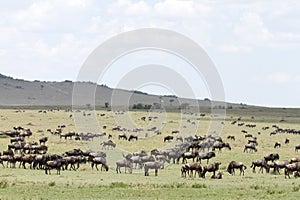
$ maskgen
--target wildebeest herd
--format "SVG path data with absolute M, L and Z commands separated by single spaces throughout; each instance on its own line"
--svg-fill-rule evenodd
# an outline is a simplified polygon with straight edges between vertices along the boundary
M 225 165 L 226 171 L 222 172 L 219 167 L 225 164 L 219 161 L 209 162 L 212 158 L 217 159 L 220 153 L 233 150 L 230 141 L 235 141 L 235 136 L 231 135 L 226 136 L 226 141 L 220 136 L 212 134 L 188 136 L 184 137 L 178 130 L 173 130 L 170 135 L 164 136 L 162 143 L 172 142 L 176 145 L 170 148 L 161 150 L 154 148 L 148 152 L 142 150 L 135 152 L 123 154 L 123 158 L 115 162 L 115 167 L 116 173 L 121 173 L 121 168 L 124 168 L 125 173 L 132 173 L 133 169 L 143 169 L 145 177 L 150 175 L 149 171 L 154 170 L 155 175 L 158 176 L 158 171 L 165 168 L 165 164 L 177 164 L 182 163 L 181 172 L 181 177 L 195 177 L 198 173 L 198 177 L 206 178 L 206 173 L 212 173 L 211 179 L 222 179 L 225 172 L 234 175 L 236 170 L 239 170 L 239 174 L 244 176 L 247 166 L 243 163 L 237 160 L 233 160 Z M 10 142 L 7 147 L 1 154 L 0 161 L 3 167 L 17 167 L 44 170 L 46 174 L 50 174 L 52 169 L 56 169 L 58 174 L 63 170 L 78 170 L 81 164 L 89 163 L 92 169 L 95 167 L 99 171 L 98 165 L 101 165 L 101 170 L 109 171 L 109 167 L 107 159 L 110 159 L 105 152 L 88 150 L 84 151 L 78 148 L 58 154 L 49 154 L 47 144 L 49 137 L 43 137 L 39 138 L 38 142 L 26 142 L 27 138 L 30 138 L 33 134 L 31 130 L 20 126 L 15 126 L 12 131 L 2 131 L 0 135 L 5 135 L 10 137 Z M 300 171 L 300 157 L 293 157 L 288 160 L 280 160 L 280 154 L 273 152 L 253 161 L 250 167 L 255 172 L 258 167 L 260 172 L 280 174 L 282 169 L 286 178 L 290 178 L 291 173 L 298 178 Z M 63 133 L 65 125 L 59 125 L 56 130 L 47 129 L 47 132 L 60 137 L 60 139 L 89 140 L 106 137 L 108 139 L 99 143 L 99 149 L 109 151 L 114 151 L 116 144 L 113 139 L 111 134 L 107 135 L 105 132 L 96 134 L 92 133 L 77 133 L 73 132 Z M 254 153 L 259 151 L 259 138 L 260 132 L 256 138 L 246 130 L 242 130 L 240 134 L 244 135 L 246 142 L 244 149 L 241 153 Z M 110 130 L 118 132 L 117 140 L 139 141 L 138 134 L 142 129 L 138 128 L 131 131 L 137 134 L 126 134 L 126 129 L 116 126 Z M 284 129 L 274 124 L 272 127 L 263 127 L 262 130 L 274 129 L 270 133 L 270 137 L 277 134 L 300 134 L 300 131 L 293 129 Z M 255 124 L 238 123 L 234 120 L 230 125 L 244 126 L 248 128 L 255 128 Z M 281 148 L 281 142 L 276 142 L 273 149 Z M 156 135 L 162 134 L 154 127 L 148 130 L 158 133 Z M 300 145 L 296 145 L 294 151 L 298 152 Z M 289 140 L 287 137 L 284 143 L 288 146 Z M 201 161 L 206 160 L 205 164 Z

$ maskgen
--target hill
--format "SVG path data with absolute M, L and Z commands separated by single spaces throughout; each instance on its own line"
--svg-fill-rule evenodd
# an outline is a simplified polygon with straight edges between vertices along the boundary
M 82 93 L 80 97 L 84 99 L 86 91 L 93 90 L 95 86 L 95 83 L 87 82 L 74 82 L 67 80 L 61 82 L 51 81 L 29 81 L 21 79 L 16 79 L 0 74 L 0 106 L 71 106 L 72 102 L 73 88 L 76 83 Z M 152 105 L 156 104 L 157 105 L 161 104 L 165 106 L 176 108 L 180 106 L 195 106 L 198 102 L 201 107 L 210 107 L 212 102 L 208 99 L 204 100 L 197 100 L 182 98 L 170 95 L 161 96 L 148 94 L 140 91 L 132 91 L 110 88 L 104 85 L 97 85 L 95 96 L 95 105 L 97 106 L 104 107 L 106 102 L 111 103 L 111 96 L 114 94 L 116 98 L 114 98 L 114 105 L 119 106 L 125 106 L 128 98 L 129 100 L 129 105 L 132 106 L 135 104 Z M 240 106 L 236 104 L 229 104 L 232 106 Z M 93 102 L 88 102 L 85 104 L 93 104 Z

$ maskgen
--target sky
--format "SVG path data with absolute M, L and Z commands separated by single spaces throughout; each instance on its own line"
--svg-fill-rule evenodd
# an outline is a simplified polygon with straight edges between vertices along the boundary
M 94 49 L 108 39 L 121 33 L 142 28 L 159 28 L 175 31 L 188 37 L 199 44 L 205 51 L 214 63 L 223 83 L 226 101 L 231 102 L 277 107 L 300 107 L 300 68 L 299 64 L 300 46 L 300 2 L 296 0 L 281 1 L 277 0 L 255 1 L 257 0 L 191 1 L 164 0 L 156 1 L 125 0 L 113 1 L 79 0 L 28 0 L 24 1 L 10 0 L 0 0 L 0 73 L 17 78 L 29 80 L 44 80 L 53 81 L 76 80 L 81 66 Z M 176 68 L 175 64 L 189 65 L 164 54 L 142 52 L 119 59 L 112 66 L 111 72 L 106 74 L 101 82 L 111 87 L 117 87 L 119 79 L 127 73 L 133 65 L 149 64 L 151 59 L 168 60 L 164 64 Z M 136 87 L 150 93 L 172 93 L 172 88 L 164 88 L 157 86 L 148 86 Z M 209 92 L 202 80 L 193 86 L 201 88 L 197 98 L 209 97 Z M 193 80 L 192 72 L 186 79 Z M 123 72 L 117 70 L 123 65 Z M 140 60 L 135 63 L 131 60 Z

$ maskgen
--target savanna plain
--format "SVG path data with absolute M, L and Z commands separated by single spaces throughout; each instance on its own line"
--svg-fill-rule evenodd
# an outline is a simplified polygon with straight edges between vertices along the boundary
M 143 150 L 148 153 L 153 149 L 166 149 L 182 142 L 174 139 L 178 136 L 184 137 L 188 136 L 212 134 L 214 130 L 210 127 L 212 120 L 209 110 L 200 110 L 205 116 L 190 111 L 182 112 L 167 112 L 129 111 L 126 115 L 138 127 L 145 130 L 140 132 L 138 141 L 119 140 L 118 135 L 123 132 L 112 131 L 113 127 L 119 126 L 116 113 L 105 110 L 97 110 L 95 118 L 99 121 L 101 132 L 106 132 L 106 135 L 89 142 L 80 140 L 62 138 L 47 131 L 48 128 L 54 130 L 60 125 L 66 125 L 62 132 L 67 133 L 71 131 L 78 132 L 73 112 L 63 109 L 41 112 L 37 109 L 21 108 L 1 108 L 0 113 L 0 131 L 13 130 L 13 127 L 18 126 L 29 128 L 34 134 L 25 141 L 38 141 L 43 137 L 47 137 L 48 153 L 60 154 L 78 147 L 83 150 L 92 149 L 96 151 L 103 151 L 107 152 L 108 171 L 92 169 L 90 163 L 81 164 L 78 170 L 63 170 L 60 175 L 56 175 L 56 170 L 51 170 L 51 175 L 46 175 L 44 170 L 30 169 L 28 165 L 25 170 L 17 165 L 15 169 L 0 165 L 0 199 L 300 199 L 300 178 L 285 178 L 284 172 L 280 169 L 280 174 L 270 173 L 258 173 L 258 167 L 255 173 L 250 168 L 252 161 L 263 158 L 266 154 L 275 153 L 280 154 L 280 160 L 289 160 L 294 157 L 300 157 L 300 153 L 295 152 L 295 146 L 300 144 L 300 134 L 279 133 L 274 135 L 269 134 L 274 130 L 273 125 L 285 128 L 300 130 L 300 109 L 267 108 L 246 106 L 241 108 L 228 109 L 224 123 L 217 120 L 222 130 L 217 130 L 222 139 L 230 144 L 232 149 L 222 149 L 222 153 L 216 150 L 216 157 L 212 158 L 208 163 L 221 162 L 220 171 L 223 175 L 222 179 L 211 179 L 211 173 L 207 173 L 206 178 L 192 177 L 181 177 L 181 164 L 166 163 L 165 168 L 159 170 L 158 176 L 154 176 L 154 171 L 150 170 L 150 176 L 144 176 L 144 169 L 134 169 L 132 173 L 125 173 L 123 168 L 121 174 L 116 172 L 116 161 L 122 159 L 122 155 Z M 257 152 L 243 152 L 247 139 L 241 130 L 245 130 L 258 139 Z M 239 175 L 239 170 L 233 176 L 226 171 L 228 164 L 232 161 L 243 162 L 247 168 L 244 176 Z M 101 142 L 106 141 L 109 134 L 113 135 L 111 141 L 116 142 L 116 149 L 102 150 Z M 10 141 L 9 137 L 1 135 L 0 142 L 0 151 L 6 150 Z M 145 129 L 153 126 L 161 126 L 161 135 L 152 134 Z M 171 131 L 180 129 L 180 133 L 173 134 L 174 138 L 172 142 L 163 142 L 164 136 L 172 135 Z M 80 120 L 92 120 L 93 115 L 87 115 L 93 111 L 85 111 L 85 116 Z M 251 128 L 237 125 L 238 123 L 255 124 L 257 127 Z M 275 142 L 279 142 L 282 147 L 274 149 Z M 228 135 L 235 136 L 235 140 L 227 140 Z M 149 116 L 158 116 L 151 121 L 147 120 Z M 239 118 L 241 119 L 235 125 L 231 123 Z M 290 140 L 290 144 L 285 144 L 286 137 Z M 144 116 L 148 117 L 145 121 L 140 119 Z M 266 130 L 261 129 L 266 126 L 271 127 Z M 202 161 L 202 166 L 206 165 L 206 161 Z M 104 131 L 103 125 L 108 126 Z

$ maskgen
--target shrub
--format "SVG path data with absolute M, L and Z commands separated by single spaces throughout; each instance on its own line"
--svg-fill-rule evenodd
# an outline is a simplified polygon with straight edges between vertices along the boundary
M 207 188 L 207 185 L 205 184 L 200 184 L 196 183 L 192 185 L 192 188 Z
M 53 181 L 49 183 L 48 186 L 52 187 L 56 185 L 55 181 Z

